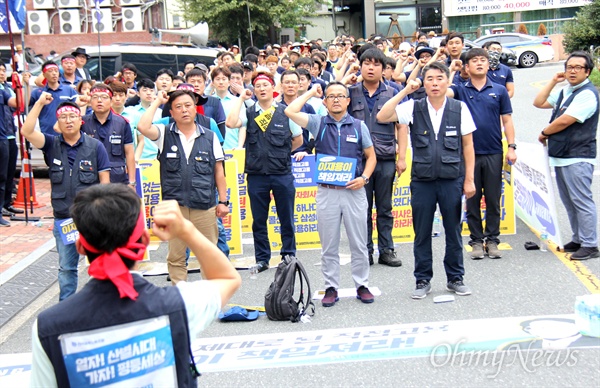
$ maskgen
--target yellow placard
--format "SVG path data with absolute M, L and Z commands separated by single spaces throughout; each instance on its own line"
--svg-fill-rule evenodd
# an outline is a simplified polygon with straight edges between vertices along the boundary
M 227 242 L 230 249 L 230 254 L 243 254 L 243 250 L 241 237 L 240 207 L 238 177 L 238 161 L 235 159 L 229 159 L 225 161 L 225 168 L 227 192 L 228 201 L 230 202 L 230 212 L 227 216 L 222 218 L 223 223 L 226 233 Z
M 144 202 L 145 210 L 146 226 L 149 231 L 151 237 L 151 241 L 161 241 L 158 237 L 154 235 L 152 230 L 154 210 L 156 206 L 162 199 L 160 177 L 160 164 L 158 160 L 140 160 L 138 165 L 142 171 L 142 198 Z
M 244 173 L 245 161 L 245 149 L 239 150 L 227 150 L 225 156 L 226 159 L 234 158 L 237 162 L 238 170 L 237 174 L 239 193 L 239 210 L 242 233 L 252 233 L 252 223 L 253 219 L 251 214 L 249 198 L 247 190 L 247 185 L 246 174 Z
M 265 132 L 272 119 L 274 111 L 275 111 L 275 107 L 270 107 L 270 108 L 264 111 L 254 119 L 257 124 L 262 131 Z

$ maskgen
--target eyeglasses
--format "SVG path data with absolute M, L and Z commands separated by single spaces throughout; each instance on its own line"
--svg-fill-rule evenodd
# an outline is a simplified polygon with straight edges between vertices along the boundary
M 110 96 L 106 95 L 93 95 L 91 98 L 92 101 L 97 101 L 99 100 L 106 101 L 110 100 Z
M 62 115 L 58 117 L 58 120 L 62 122 L 64 122 L 71 121 L 71 122 L 75 121 L 80 118 L 80 116 L 73 114 L 71 115 Z
M 581 66 L 577 65 L 578 66 L 566 66 L 565 70 L 567 71 L 565 72 L 574 72 L 578 73 L 579 72 L 583 69 L 587 69 L 586 68 L 585 66 Z
M 324 98 L 330 101 L 335 101 L 336 99 L 339 100 L 343 100 L 347 98 L 347 96 L 339 95 L 329 95 Z

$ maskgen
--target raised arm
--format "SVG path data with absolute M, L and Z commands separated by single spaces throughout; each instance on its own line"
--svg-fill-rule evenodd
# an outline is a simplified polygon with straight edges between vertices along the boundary
M 140 118 L 138 122 L 137 130 L 146 137 L 151 140 L 156 140 L 160 137 L 160 132 L 156 126 L 152 125 L 152 121 L 159 106 L 166 104 L 168 101 L 168 96 L 166 91 L 160 91 L 155 99 L 150 106 L 143 114 Z
M 245 89 L 241 93 L 239 98 L 235 101 L 225 122 L 225 125 L 230 128 L 240 128 L 243 124 L 240 118 L 240 112 L 243 106 L 245 101 L 246 101 L 252 97 L 252 91 Z
M 30 110 L 24 123 L 21 129 L 21 134 L 34 146 L 39 149 L 43 148 L 45 142 L 45 138 L 43 134 L 39 131 L 35 131 L 35 127 L 39 116 L 43 107 L 49 104 L 53 101 L 53 97 L 47 92 L 42 92 L 39 98 L 34 105 Z
M 418 82 L 412 79 L 403 90 L 387 101 L 377 115 L 377 120 L 381 122 L 396 122 L 398 119 L 395 108 L 400 102 L 407 95 L 417 90 L 420 86 Z
M 317 84 L 314 84 L 309 91 L 308 91 L 294 100 L 285 110 L 285 114 L 293 121 L 301 127 L 304 128 L 308 125 L 309 120 L 309 116 L 307 113 L 301 112 L 302 107 L 306 104 L 311 97 L 322 98 L 323 92 L 321 86 Z

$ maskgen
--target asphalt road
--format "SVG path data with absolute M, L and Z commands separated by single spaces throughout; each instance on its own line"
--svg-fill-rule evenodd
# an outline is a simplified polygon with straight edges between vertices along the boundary
M 443 239 L 434 238 L 434 267 L 433 292 L 424 300 L 416 301 L 409 298 L 414 286 L 412 244 L 401 244 L 396 248 L 405 265 L 399 268 L 390 268 L 376 264 L 371 267 L 370 285 L 378 287 L 383 293 L 369 306 L 353 298 L 344 298 L 333 307 L 326 309 L 317 304 L 316 313 L 311 323 L 272 322 L 263 317 L 253 322 L 226 323 L 216 322 L 203 333 L 204 338 L 239 336 L 254 337 L 265 334 L 315 331 L 320 330 L 449 321 L 478 320 L 472 335 L 489 331 L 487 319 L 508 317 L 572 314 L 576 296 L 600 292 L 600 284 L 594 283 L 600 276 L 600 260 L 590 260 L 574 268 L 562 255 L 552 252 L 524 251 L 523 244 L 527 241 L 537 241 L 537 236 L 521 222 L 517 220 L 517 234 L 501 238 L 513 248 L 504 252 L 504 259 L 475 261 L 465 258 L 466 282 L 473 290 L 473 296 L 457 297 L 453 303 L 433 304 L 432 297 L 446 294 L 442 263 Z M 363 360 L 303 365 L 281 368 L 269 368 L 268 360 L 260 369 L 240 370 L 241 365 L 231 364 L 227 371 L 203 373 L 199 386 L 291 386 L 295 387 L 364 386 L 370 387 L 413 386 L 463 386 L 468 387 L 543 386 L 547 387 L 562 386 L 597 387 L 600 383 L 600 349 L 579 349 L 574 352 L 576 362 L 569 364 L 542 363 L 533 367 L 522 362 L 502 363 L 495 366 L 485 365 L 481 362 L 439 364 L 428 357 L 414 357 L 371 361 Z M 515 69 L 516 95 L 512 100 L 518 141 L 535 142 L 540 129 L 549 119 L 550 111 L 539 111 L 531 105 L 540 85 L 561 69 L 562 65 L 551 65 L 529 69 Z M 55 285 L 2 330 L 12 331 L 6 341 L 0 345 L 0 354 L 30 352 L 30 329 L 37 311 L 52 305 L 57 299 L 58 289 Z M 243 285 L 231 302 L 247 305 L 261 305 L 275 270 L 270 270 L 251 280 L 247 271 L 242 271 Z M 298 252 L 307 270 L 314 290 L 322 287 L 318 250 Z M 564 242 L 569 241 L 570 229 L 562 206 L 558 204 Z M 353 288 L 349 265 L 344 265 L 341 272 L 342 279 L 341 288 Z M 600 185 L 596 174 L 593 186 L 596 204 L 600 204 Z M 165 277 L 148 278 L 156 284 L 167 285 Z M 244 256 L 252 256 L 252 245 L 244 245 Z M 349 254 L 347 239 L 343 238 L 342 253 Z M 192 274 L 190 280 L 200 279 L 198 274 Z M 163 245 L 156 257 L 166 252 Z

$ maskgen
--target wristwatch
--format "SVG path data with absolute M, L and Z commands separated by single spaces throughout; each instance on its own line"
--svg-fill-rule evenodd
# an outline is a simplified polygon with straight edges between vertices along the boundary
M 218 201 L 218 204 L 223 204 L 221 205 L 229 206 L 230 202 L 228 201 Z
M 129 185 L 135 187 L 136 185 L 136 181 L 131 181 L 130 180 Z
M 361 175 L 361 178 L 363 178 L 365 182 L 365 184 L 368 184 L 369 182 L 369 178 L 364 175 Z
M 508 143 L 508 148 L 513 148 L 515 150 L 517 149 L 517 145 L 513 143 L 509 144 Z

